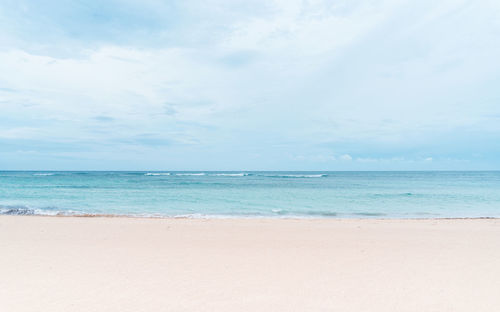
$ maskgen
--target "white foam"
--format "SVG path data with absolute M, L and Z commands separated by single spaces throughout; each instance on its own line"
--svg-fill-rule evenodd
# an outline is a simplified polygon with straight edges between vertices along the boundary
M 35 173 L 32 175 L 37 176 L 51 176 L 55 174 L 53 173 Z
M 265 175 L 268 177 L 274 177 L 293 178 L 318 178 L 325 177 L 328 175 L 326 174 L 286 174 L 280 175 L 282 174 L 279 174 L 275 175 Z
M 169 173 L 146 173 L 145 176 L 168 176 L 172 174 Z
M 29 215 L 52 216 L 68 216 L 79 215 L 83 213 L 71 210 L 59 210 L 31 208 L 26 206 L 0 206 L 0 215 Z

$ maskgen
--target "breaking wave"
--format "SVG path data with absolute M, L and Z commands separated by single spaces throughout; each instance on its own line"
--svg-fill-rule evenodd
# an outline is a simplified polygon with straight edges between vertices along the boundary
M 51 207 L 42 208 L 42 209 L 31 208 L 26 206 L 18 205 L 8 205 L 6 206 L 0 206 L 0 215 L 25 215 L 23 216 L 29 215 L 52 216 L 66 216 L 77 215 L 79 212 L 71 211 L 63 211 L 55 209 Z
M 146 176 L 168 176 L 172 175 L 179 176 L 206 176 L 229 177 L 239 177 L 252 176 L 252 175 L 256 176 L 274 178 L 318 178 L 327 177 L 327 174 L 274 174 L 270 173 L 268 174 L 264 173 L 262 174 L 239 172 L 241 173 L 207 173 L 203 172 L 195 173 L 185 173 L 187 172 L 179 173 L 153 172 L 149 172 L 144 174 Z
M 318 178 L 325 177 L 328 175 L 326 174 L 271 174 L 267 175 L 262 175 L 266 177 L 283 178 Z
M 146 173 L 143 175 L 148 176 L 168 176 L 172 174 L 168 173 Z

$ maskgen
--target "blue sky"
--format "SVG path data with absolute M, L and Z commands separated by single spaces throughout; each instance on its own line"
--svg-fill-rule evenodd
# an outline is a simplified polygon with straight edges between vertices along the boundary
M 0 2 L 0 169 L 82 170 L 365 170 L 500 169 L 500 3 L 496 1 L 355 1 L 225 1 L 217 0 L 195 1 L 117 1 L 5 1 Z

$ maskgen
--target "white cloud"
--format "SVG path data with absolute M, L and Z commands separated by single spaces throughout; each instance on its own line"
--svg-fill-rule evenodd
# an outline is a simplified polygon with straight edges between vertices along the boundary
M 341 155 L 339 158 L 344 161 L 350 161 L 352 160 L 352 156 L 351 156 L 348 154 L 343 154 L 345 155 Z
M 388 159 L 409 146 L 424 145 L 456 132 L 499 133 L 500 125 L 493 116 L 500 115 L 497 91 L 500 45 L 495 39 L 499 28 L 499 6 L 494 3 L 390 1 L 274 1 L 250 5 L 252 13 L 236 12 L 238 6 L 225 2 L 216 5 L 188 2 L 182 5 L 192 20 L 174 30 L 189 37 L 189 42 L 176 39 L 168 40 L 171 29 L 157 30 L 158 38 L 170 44 L 127 44 L 102 41 L 85 47 L 84 43 L 73 46 L 78 52 L 62 57 L 48 53 L 37 53 L 21 44 L 14 43 L 0 48 L 0 132 L 0 137 L 6 139 L 30 139 L 64 142 L 78 141 L 139 146 L 174 145 L 201 146 L 204 150 L 212 148 L 239 155 L 260 154 L 262 158 L 301 154 L 294 161 L 332 163 L 332 157 L 311 155 L 328 155 L 332 148 L 345 154 L 335 159 L 353 160 L 348 153 L 365 156 L 355 159 Z M 54 46 L 70 44 L 79 38 L 63 38 Z M 390 150 L 383 155 L 370 155 L 371 151 Z

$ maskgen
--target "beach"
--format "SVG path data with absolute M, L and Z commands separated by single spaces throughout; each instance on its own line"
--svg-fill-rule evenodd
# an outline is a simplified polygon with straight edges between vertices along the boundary
M 0 311 L 38 311 L 499 311 L 500 300 L 500 219 L 430 219 L 410 220 L 340 219 L 186 219 L 163 218 L 0 216 Z

